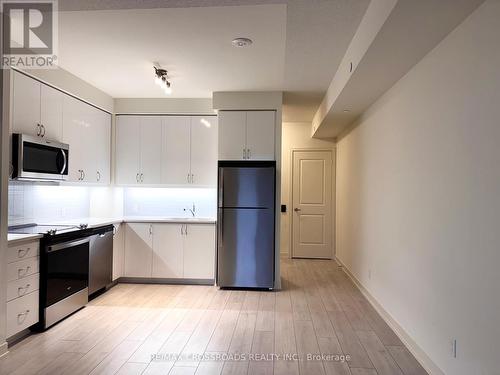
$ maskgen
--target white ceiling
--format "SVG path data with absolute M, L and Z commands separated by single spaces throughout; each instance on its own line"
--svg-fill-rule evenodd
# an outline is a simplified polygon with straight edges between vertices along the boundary
M 277 90 L 285 92 L 284 121 L 310 121 L 326 90 L 368 5 L 369 0 L 233 0 L 150 1 L 127 0 L 90 0 L 83 2 L 76 0 L 60 0 L 59 37 L 59 65 L 65 69 L 114 97 L 165 97 L 162 90 L 153 83 L 153 62 L 159 62 L 172 76 L 173 97 L 211 97 L 212 91 L 254 91 Z M 255 42 L 250 48 L 238 49 L 231 46 L 231 40 L 239 36 L 250 37 Z

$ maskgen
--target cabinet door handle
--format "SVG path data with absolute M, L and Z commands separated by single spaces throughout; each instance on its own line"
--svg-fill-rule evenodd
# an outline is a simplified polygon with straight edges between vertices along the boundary
M 30 284 L 27 284 L 27 285 L 23 287 L 19 287 L 18 290 L 18 296 L 20 297 L 26 294 L 30 286 Z
M 136 182 L 139 182 L 139 173 L 137 173 L 136 176 Z
M 194 174 L 191 174 L 191 184 L 195 183 L 194 182 Z
M 144 174 L 142 173 L 141 172 L 140 177 L 141 183 L 145 182 L 144 181 Z
M 99 171 L 97 171 L 97 181 L 99 182 L 101 178 L 101 175 Z
M 42 131 L 43 131 L 41 135 L 41 137 L 44 137 L 46 132 L 45 133 L 45 129 L 44 125 L 41 125 Z
M 85 174 L 84 170 L 82 170 L 82 180 L 84 180 L 86 175 Z
M 29 272 L 31 268 L 32 267 L 28 266 L 24 269 L 25 268 L 18 269 L 18 277 L 22 278 L 22 277 L 26 276 Z
M 24 249 L 19 249 L 18 252 L 18 258 L 24 258 L 28 253 L 30 249 L 31 248 L 28 248 Z
M 247 149 L 243 148 L 243 159 L 246 159 L 246 150 Z
M 41 126 L 38 122 L 37 124 L 37 136 L 40 136 L 41 132 Z
M 149 227 L 149 234 L 152 235 L 153 233 L 153 228 L 151 224 Z
M 20 323 L 21 325 L 24 321 L 27 315 L 29 314 L 30 310 L 24 310 L 26 311 L 19 313 L 17 316 L 19 325 Z M 20 318 L 24 318 L 23 317 L 25 318 L 21 320 Z
M 190 183 L 190 175 L 188 172 L 187 177 L 187 182 Z
M 185 234 L 187 237 L 188 233 L 188 226 L 189 225 L 185 224 Z
M 251 157 L 251 150 L 249 149 L 247 149 L 247 159 L 250 159 Z

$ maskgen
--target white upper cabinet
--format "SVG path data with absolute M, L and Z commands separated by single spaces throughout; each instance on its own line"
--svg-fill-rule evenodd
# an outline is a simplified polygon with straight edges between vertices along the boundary
M 163 116 L 162 147 L 162 157 L 161 180 L 162 184 L 171 185 L 182 185 L 189 184 L 190 178 L 190 130 L 191 118 L 188 116 Z
M 246 146 L 246 111 L 219 111 L 218 150 L 219 160 L 242 160 L 245 158 Z
M 40 122 L 42 126 L 42 133 L 43 137 L 52 140 L 58 140 L 62 139 L 63 125 L 63 103 L 65 94 L 49 86 L 41 84 L 41 118 Z
M 117 116 L 116 121 L 116 179 L 118 184 L 130 185 L 131 184 L 159 184 L 161 180 L 160 172 L 161 166 L 162 128 L 161 117 L 155 116 L 130 116 Z
M 275 111 L 248 111 L 246 114 L 246 137 L 247 159 L 254 160 L 275 160 Z
M 109 185 L 111 176 L 111 116 L 110 114 L 96 109 L 97 113 L 97 120 L 94 135 L 95 133 L 94 140 L 96 146 L 94 156 L 95 154 L 96 166 L 95 174 L 97 183 L 105 185 Z
M 116 116 L 116 182 L 119 184 L 134 184 L 140 182 L 139 178 L 141 145 L 140 138 L 141 134 L 140 121 L 140 116 Z
M 63 93 L 39 82 L 19 72 L 13 71 L 13 93 L 12 116 L 12 132 L 26 134 L 43 137 L 48 139 L 60 141 L 62 138 L 62 117 Z
M 161 158 L 162 136 L 162 124 L 161 117 L 157 116 L 145 116 L 140 118 L 141 133 L 140 138 L 140 182 L 146 184 L 159 184 L 161 181 Z
M 275 111 L 219 111 L 219 143 L 218 152 L 220 160 L 275 160 Z
M 40 136 L 41 131 L 40 124 L 40 83 L 20 73 L 13 71 L 13 103 L 12 124 L 13 132 Z
M 116 156 L 117 160 L 117 183 L 126 185 L 135 184 L 141 184 L 179 186 L 216 186 L 217 176 L 217 116 L 117 116 Z
M 110 180 L 110 159 L 111 119 L 110 115 L 75 98 L 64 95 L 63 102 L 63 142 L 69 143 L 69 181 L 74 182 L 97 184 L 109 184 Z
M 191 183 L 200 186 L 217 186 L 217 149 L 218 141 L 217 118 L 214 116 L 193 116 L 191 119 L 191 135 L 190 154 L 191 164 L 190 168 L 191 172 Z

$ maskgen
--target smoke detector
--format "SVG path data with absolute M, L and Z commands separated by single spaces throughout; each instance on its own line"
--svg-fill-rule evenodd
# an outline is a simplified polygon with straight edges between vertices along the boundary
M 242 37 L 239 37 L 232 40 L 233 47 L 234 46 L 240 48 L 242 48 L 250 46 L 253 42 L 251 39 Z

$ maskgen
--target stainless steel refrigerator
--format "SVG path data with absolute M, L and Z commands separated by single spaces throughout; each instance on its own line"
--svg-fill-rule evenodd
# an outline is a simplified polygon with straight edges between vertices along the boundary
M 276 166 L 274 161 L 219 161 L 218 178 L 218 210 L 217 233 L 217 283 L 218 287 L 251 288 L 259 288 L 272 289 L 274 285 L 275 245 L 275 194 Z

